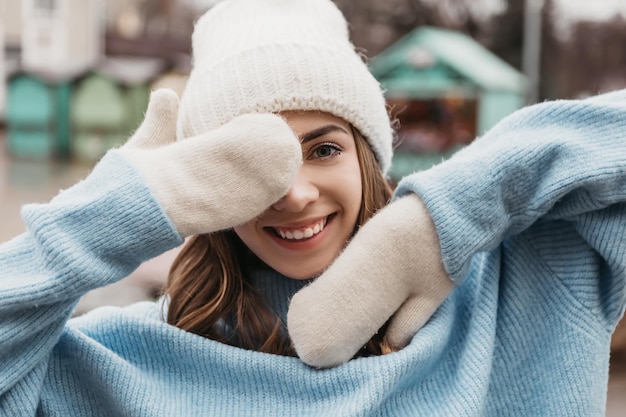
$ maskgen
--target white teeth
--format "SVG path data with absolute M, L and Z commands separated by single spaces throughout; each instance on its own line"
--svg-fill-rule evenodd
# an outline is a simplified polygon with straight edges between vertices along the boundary
M 315 224 L 313 227 L 309 227 L 301 230 L 290 230 L 284 231 L 278 228 L 274 228 L 283 239 L 294 240 L 299 240 L 306 239 L 310 238 L 319 233 L 323 230 L 325 225 L 326 219 L 324 219 Z

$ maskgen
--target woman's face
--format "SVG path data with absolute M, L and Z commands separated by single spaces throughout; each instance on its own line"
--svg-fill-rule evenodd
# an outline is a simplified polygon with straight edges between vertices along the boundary
M 281 114 L 301 141 L 303 162 L 296 179 L 288 193 L 279 201 L 266 210 L 261 216 L 234 228 L 235 232 L 253 253 L 269 266 L 284 275 L 296 279 L 305 279 L 317 276 L 330 264 L 344 247 L 354 231 L 362 200 L 362 185 L 355 141 L 348 124 L 341 119 L 326 113 L 308 111 L 304 112 L 285 112 Z

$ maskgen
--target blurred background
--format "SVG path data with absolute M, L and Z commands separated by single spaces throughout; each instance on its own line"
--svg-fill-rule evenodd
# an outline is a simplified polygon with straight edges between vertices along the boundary
M 626 87 L 626 0 L 335 0 L 349 22 L 353 42 L 370 60 L 371 73 L 384 85 L 392 114 L 398 123 L 399 138 L 391 174 L 393 181 L 415 170 L 425 169 L 447 157 L 517 109 L 546 99 L 579 98 Z M 0 135 L 0 243 L 24 231 L 19 214 L 21 204 L 44 201 L 83 178 L 107 149 L 123 143 L 141 121 L 152 89 L 168 86 L 181 95 L 191 66 L 191 35 L 196 19 L 220 0 L 0 0 Z M 85 296 L 78 308 L 78 314 L 102 304 L 121 305 L 158 295 L 176 250 L 144 264 L 128 279 Z M 614 338 L 608 416 L 626 416 L 626 324 L 622 324 Z
M 626 56 L 622 46 L 626 36 L 626 0 L 335 0 L 349 21 L 354 45 L 370 58 L 371 72 L 384 84 L 393 116 L 398 122 L 400 139 L 391 174 L 395 180 L 417 169 L 425 169 L 456 151 L 516 109 L 545 99 L 578 98 L 621 88 L 626 85 Z M 163 86 L 182 93 L 190 67 L 191 35 L 195 19 L 220 0 L 0 0 L 0 73 L 5 81 L 0 84 L 0 127 L 4 134 L 4 147 L 10 159 L 68 161 L 90 165 L 99 159 L 108 148 L 122 143 L 141 121 L 151 89 Z

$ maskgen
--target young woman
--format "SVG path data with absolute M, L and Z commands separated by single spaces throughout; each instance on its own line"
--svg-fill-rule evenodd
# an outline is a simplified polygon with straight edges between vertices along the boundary
M 22 213 L 28 232 L 0 246 L 0 415 L 17 416 L 87 415 L 91 416 L 304 415 L 571 416 L 604 415 L 610 335 L 626 307 L 626 97 L 625 91 L 583 100 L 546 103 L 517 112 L 448 161 L 428 171 L 410 175 L 399 184 L 392 202 L 381 209 L 389 197 L 384 178 L 391 162 L 392 133 L 381 90 L 348 41 L 346 22 L 331 1 L 225 0 L 199 20 L 194 33 L 194 67 L 180 105 L 173 92 L 155 91 L 142 126 L 124 146 L 108 153 L 86 179 L 45 204 L 25 206 Z M 189 236 L 189 241 L 173 267 L 166 294 L 159 303 L 146 302 L 123 308 L 103 308 L 69 321 L 77 300 L 88 290 L 120 280 L 144 261 L 182 243 Z

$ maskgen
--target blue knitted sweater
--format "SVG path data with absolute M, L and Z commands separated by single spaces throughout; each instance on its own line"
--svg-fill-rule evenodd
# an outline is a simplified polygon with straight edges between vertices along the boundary
M 444 264 L 457 287 L 406 349 L 384 356 L 355 359 L 332 370 L 311 369 L 298 359 L 243 350 L 190 334 L 164 323 L 158 303 L 145 302 L 124 308 L 102 308 L 68 322 L 78 298 L 89 290 L 122 279 L 148 259 L 182 243 L 180 237 L 138 174 L 113 151 L 108 154 L 85 180 L 55 197 L 50 203 L 24 206 L 23 215 L 28 232 L 0 246 L 0 416 L 469 416 L 604 416 L 607 387 L 610 336 L 626 305 L 626 91 L 582 101 L 559 101 L 537 105 L 515 113 L 456 156 L 432 169 L 409 176 L 400 183 L 396 195 L 417 192 L 431 211 L 438 232 Z M 290 294 L 298 287 L 282 277 L 264 277 L 271 299 L 284 314 Z

